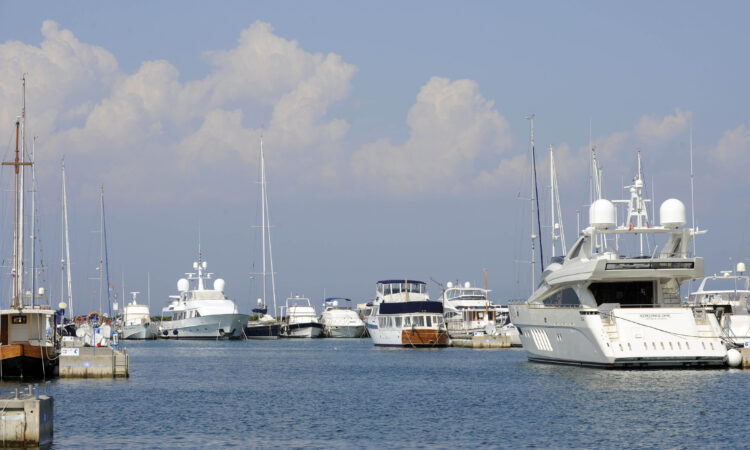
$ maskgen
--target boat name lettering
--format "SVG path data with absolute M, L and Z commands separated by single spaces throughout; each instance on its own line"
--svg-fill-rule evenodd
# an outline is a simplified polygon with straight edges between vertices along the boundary
M 639 314 L 640 318 L 650 320 L 658 320 L 667 319 L 671 317 L 671 314 L 665 313 L 648 313 L 646 314 Z

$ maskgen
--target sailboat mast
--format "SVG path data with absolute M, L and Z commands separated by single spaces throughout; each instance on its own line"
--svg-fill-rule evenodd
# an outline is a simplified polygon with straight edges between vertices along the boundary
M 265 177 L 264 162 L 263 139 L 261 134 L 260 143 L 261 187 L 261 198 L 262 206 L 261 210 L 262 232 L 262 284 L 263 304 L 266 305 L 266 248 L 266 218 L 265 214 L 266 206 Z M 274 314 L 276 313 L 275 309 L 276 307 L 274 304 Z
M 23 306 L 24 302 L 24 262 L 25 250 L 24 241 L 25 237 L 24 228 L 24 170 L 20 169 L 18 192 L 19 199 L 18 202 L 19 206 L 18 217 L 18 261 L 19 263 L 16 275 L 18 281 L 19 295 L 19 306 Z M 20 162 L 23 164 L 25 160 L 25 95 L 26 80 L 24 74 L 22 78 L 23 82 L 22 109 L 21 139 Z
M 534 219 L 535 201 L 535 175 L 533 158 L 534 140 L 534 114 L 525 116 L 525 118 L 530 121 L 530 153 L 531 175 L 531 185 L 530 190 L 531 194 L 530 198 L 531 206 L 530 227 L 531 231 L 530 239 L 531 237 L 531 292 L 533 293 L 535 286 L 535 241 L 536 239 Z
M 67 295 L 70 318 L 74 317 L 73 308 L 72 283 L 71 268 L 69 236 L 68 215 L 66 184 L 65 166 L 63 157 L 62 166 L 62 182 L 63 204 L 63 218 L 64 234 L 65 256 L 63 262 L 63 269 L 66 273 L 67 281 Z
M 102 197 L 101 201 L 102 205 L 102 228 L 103 232 L 104 252 L 104 263 L 107 299 L 108 309 L 108 313 L 111 318 L 112 315 L 112 305 L 109 286 L 110 286 L 109 272 L 108 261 L 108 250 L 106 230 L 106 217 L 105 213 L 103 191 L 103 186 L 102 188 Z M 123 288 L 123 300 L 124 298 L 124 285 Z
M 556 256 L 555 251 L 555 243 L 557 240 L 556 230 L 555 211 L 555 196 L 554 173 L 554 154 L 552 145 L 549 146 L 550 174 L 550 190 L 551 234 L 551 255 L 553 259 Z
M 35 204 L 36 192 L 35 161 L 35 147 L 36 137 L 33 137 L 32 144 L 31 165 L 32 171 L 32 184 L 31 207 L 32 212 L 31 219 L 31 232 L 30 236 L 31 242 L 31 301 L 32 307 L 35 306 L 36 294 L 36 276 L 37 272 L 36 261 L 36 210 Z
M 20 235 L 19 228 L 19 211 L 20 207 L 19 202 L 19 133 L 20 123 L 17 119 L 16 126 L 16 144 L 15 159 L 14 200 L 14 234 L 13 285 L 13 303 L 12 308 L 20 308 L 19 286 L 21 267 L 21 260 L 19 239 Z
M 103 308 L 103 257 L 104 248 L 103 217 L 103 186 L 101 186 L 100 197 L 100 253 L 100 257 L 98 269 L 99 273 L 99 312 L 101 312 Z
M 691 120 L 690 131 L 690 147 L 689 145 L 690 153 L 690 178 L 691 200 L 691 226 L 694 233 L 696 229 L 695 227 L 694 198 L 694 181 L 693 158 L 693 133 L 692 122 Z M 692 239 L 693 247 L 693 254 L 696 255 L 696 240 L 697 236 L 695 234 Z

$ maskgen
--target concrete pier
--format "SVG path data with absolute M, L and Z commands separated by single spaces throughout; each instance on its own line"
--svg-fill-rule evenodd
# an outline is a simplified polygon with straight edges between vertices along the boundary
M 505 335 L 495 336 L 483 335 L 481 336 L 470 336 L 451 338 L 451 346 L 458 347 L 479 349 L 486 348 L 511 348 L 511 341 L 509 336 Z
M 740 353 L 742 357 L 742 363 L 741 365 L 743 369 L 750 369 L 750 348 L 745 347 L 745 348 L 740 349 Z
M 63 347 L 60 358 L 59 369 L 60 378 L 112 378 L 129 377 L 129 357 L 123 350 L 115 350 L 110 347 Z
M 37 385 L 28 385 L 25 390 L 22 386 L 9 396 L 0 397 L 0 447 L 24 448 L 45 446 L 51 444 L 53 439 L 54 407 L 53 398 L 47 395 L 39 395 Z

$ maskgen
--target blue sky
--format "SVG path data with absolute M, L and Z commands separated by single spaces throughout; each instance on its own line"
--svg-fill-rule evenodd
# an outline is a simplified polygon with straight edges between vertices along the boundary
M 497 301 L 527 294 L 528 267 L 518 261 L 528 258 L 528 205 L 517 197 L 528 197 L 528 113 L 535 113 L 541 174 L 545 172 L 547 146 L 556 147 L 569 244 L 575 236 L 575 210 L 585 210 L 589 124 L 604 167 L 607 194 L 618 199 L 634 171 L 636 150 L 643 152 L 647 183 L 653 179 L 657 205 L 670 196 L 689 204 L 688 129 L 694 125 L 697 223 L 710 230 L 697 244 L 709 273 L 727 268 L 729 259 L 748 259 L 748 182 L 744 174 L 750 148 L 746 4 L 682 2 L 603 4 L 593 2 L 473 3 L 225 2 L 209 6 L 204 2 L 1 2 L 0 7 L 0 136 L 4 158 L 10 153 L 13 121 L 20 108 L 20 75 L 29 71 L 29 132 L 38 136 L 42 237 L 48 261 L 59 260 L 59 157 L 66 154 L 73 230 L 75 285 L 82 307 L 94 307 L 93 268 L 96 264 L 97 187 L 103 183 L 107 198 L 113 284 L 119 289 L 124 272 L 127 290 L 145 291 L 145 272 L 152 273 L 152 311 L 156 312 L 196 256 L 198 227 L 209 266 L 227 281 L 228 293 L 246 306 L 258 291 L 248 276 L 257 257 L 257 137 L 263 131 L 269 166 L 269 186 L 279 297 L 295 292 L 318 298 L 325 294 L 368 299 L 378 279 L 396 277 L 480 281 L 485 267 Z M 48 281 L 54 294 L 60 276 L 49 261 Z

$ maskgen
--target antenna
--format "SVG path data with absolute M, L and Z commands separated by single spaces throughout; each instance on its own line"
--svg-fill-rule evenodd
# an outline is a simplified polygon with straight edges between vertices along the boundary
M 693 240 L 693 254 L 696 255 L 697 254 L 696 247 L 696 240 L 697 236 L 695 234 L 696 229 L 695 224 L 695 218 L 694 195 L 694 180 L 693 157 L 693 132 L 692 119 L 691 117 L 690 130 L 689 150 L 690 158 L 690 179 L 691 201 L 691 227 L 694 233 Z

